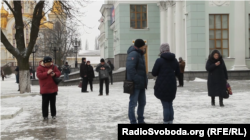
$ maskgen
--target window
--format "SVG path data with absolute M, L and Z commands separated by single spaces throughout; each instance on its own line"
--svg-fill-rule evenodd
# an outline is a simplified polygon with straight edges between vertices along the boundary
M 145 5 L 130 5 L 130 27 L 131 27 L 135 29 L 143 29 L 147 27 L 147 6 Z
M 209 45 L 210 53 L 214 50 L 216 49 L 219 50 L 223 57 L 228 57 L 229 55 L 229 16 L 226 14 L 213 14 L 209 15 Z

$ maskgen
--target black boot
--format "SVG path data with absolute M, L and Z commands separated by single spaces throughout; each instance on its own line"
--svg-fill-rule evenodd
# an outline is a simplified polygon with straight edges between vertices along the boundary
M 211 97 L 211 105 L 214 106 L 215 106 L 215 97 Z
M 221 107 L 224 107 L 223 100 L 223 98 L 221 97 L 219 97 L 219 103 Z

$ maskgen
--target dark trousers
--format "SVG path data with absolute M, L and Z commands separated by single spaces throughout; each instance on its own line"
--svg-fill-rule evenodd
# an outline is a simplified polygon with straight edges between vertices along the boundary
M 50 105 L 51 116 L 56 116 L 56 94 L 54 93 L 52 94 L 42 94 L 42 111 L 43 117 L 48 117 L 48 107 L 50 103 Z
M 215 96 L 211 96 L 212 103 L 213 102 L 215 102 Z M 223 97 L 219 97 L 219 101 L 222 102 L 223 102 Z
M 112 73 L 109 73 L 111 84 L 113 84 L 113 77 Z
M 184 78 L 183 80 L 184 74 L 182 73 L 181 72 L 178 76 L 179 85 L 182 86 L 184 85 L 184 80 L 183 82 Z
M 104 78 L 106 79 L 101 79 L 99 80 L 100 84 L 99 82 L 100 87 L 100 91 L 99 91 L 102 96 L 103 92 L 103 84 L 105 81 L 106 90 L 106 94 L 109 94 L 109 78 Z
M 2 76 L 2 81 L 4 81 L 4 76 Z
M 86 92 L 87 91 L 88 79 L 89 78 L 85 77 L 83 78 L 82 79 L 82 92 Z
M 88 79 L 88 82 L 90 86 L 91 91 L 93 91 L 93 79 Z

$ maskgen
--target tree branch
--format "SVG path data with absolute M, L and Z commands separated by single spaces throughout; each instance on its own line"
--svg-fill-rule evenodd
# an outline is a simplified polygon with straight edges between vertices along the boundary
M 18 56 L 18 52 L 16 50 L 10 43 L 3 32 L 2 33 L 2 28 L 1 30 L 1 41 L 5 47 L 11 54 L 17 58 Z
M 13 14 L 15 18 L 16 14 L 14 10 L 9 4 L 7 0 L 4 0 L 5 3 L 11 11 Z

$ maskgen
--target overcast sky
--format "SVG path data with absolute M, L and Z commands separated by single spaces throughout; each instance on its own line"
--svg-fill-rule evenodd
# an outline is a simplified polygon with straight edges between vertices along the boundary
M 94 1 L 89 4 L 86 8 L 86 16 L 82 18 L 83 23 L 90 27 L 93 27 L 93 29 L 84 28 L 86 29 L 86 31 L 85 33 L 84 29 L 81 33 L 82 33 L 82 46 L 83 52 L 85 49 L 85 44 L 86 40 L 88 40 L 89 48 L 89 50 L 94 50 L 95 46 L 95 36 L 96 38 L 99 34 L 99 32 L 98 28 L 99 24 L 98 20 L 99 20 L 101 16 L 100 9 L 102 5 L 103 3 L 104 5 L 104 0 L 97 0 L 99 1 Z
M 103 3 L 104 5 L 104 0 L 90 0 L 88 1 L 92 1 L 82 10 L 86 12 L 86 16 L 81 18 L 83 23 L 90 27 L 92 27 L 92 29 L 85 28 L 80 30 L 81 35 L 82 47 L 83 52 L 85 49 L 85 44 L 86 40 L 88 40 L 89 48 L 89 50 L 94 50 L 95 46 L 95 36 L 96 38 L 99 34 L 99 32 L 98 28 L 99 24 L 98 20 L 99 20 L 101 16 L 100 9 L 102 5 Z M 7 4 L 4 4 L 4 7 L 7 11 L 8 7 L 5 5 Z M 49 0 L 51 4 L 52 4 L 54 0 Z M 2 0 L 0 3 L 0 6 L 2 6 Z

